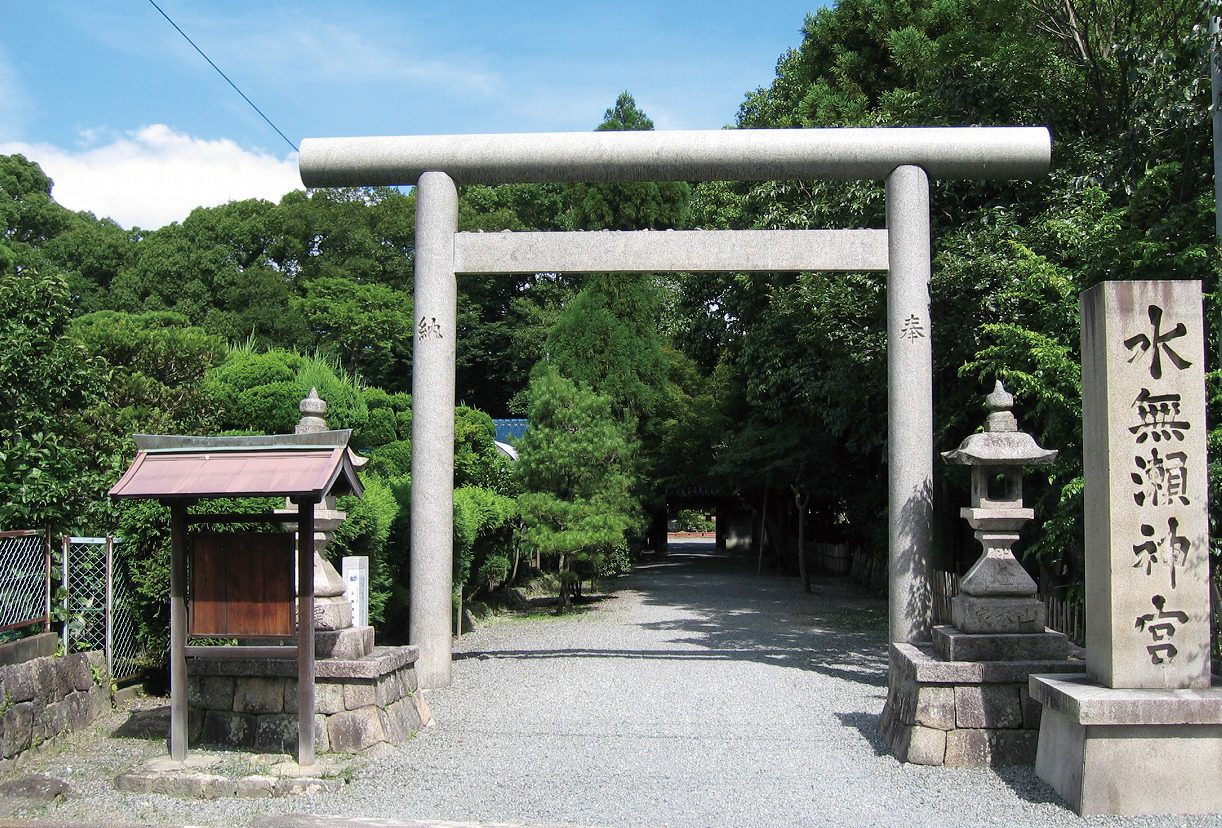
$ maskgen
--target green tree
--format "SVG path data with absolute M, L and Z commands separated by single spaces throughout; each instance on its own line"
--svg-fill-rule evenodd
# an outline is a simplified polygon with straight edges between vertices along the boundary
M 411 358 L 414 335 L 412 300 L 406 293 L 377 284 L 361 284 L 346 278 L 328 276 L 315 278 L 306 285 L 304 297 L 295 303 L 318 336 L 319 345 L 339 358 L 347 371 L 361 376 L 379 387 L 403 391 L 410 390 Z
M 567 608 L 582 579 L 613 572 L 626 563 L 626 533 L 641 527 L 640 513 L 631 491 L 633 483 L 630 460 L 632 447 L 613 415 L 610 400 L 569 381 L 548 365 L 540 368 L 531 383 L 530 427 L 517 447 L 521 457 L 512 470 L 522 493 L 518 499 L 524 526 L 521 537 L 528 546 L 556 563 L 561 580 L 559 606 Z
M 92 458 L 80 447 L 86 428 L 82 413 L 99 398 L 105 376 L 105 363 L 89 356 L 83 347 L 69 336 L 70 309 L 67 285 L 63 278 L 15 267 L 13 254 L 0 242 L 0 527 L 11 529 L 51 527 L 60 530 L 70 527 L 92 501 L 101 497 L 104 481 L 99 463 L 107 458 Z

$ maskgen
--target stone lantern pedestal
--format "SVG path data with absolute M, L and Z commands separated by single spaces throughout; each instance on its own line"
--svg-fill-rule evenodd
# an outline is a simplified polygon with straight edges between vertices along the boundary
M 971 504 L 960 511 L 982 546 L 982 555 L 960 581 L 959 594 L 951 601 L 951 625 L 934 626 L 930 644 L 892 643 L 888 700 L 880 721 L 880 731 L 900 760 L 920 764 L 976 767 L 1034 762 L 1041 710 L 1027 692 L 1029 674 L 1071 672 L 1081 667 L 1069 658 L 1071 646 L 1064 634 L 1045 629 L 1045 607 L 1037 596 L 1037 585 L 1012 553 L 1023 525 L 1035 516 L 1022 502 L 1022 465 L 1053 462 L 1057 452 L 1040 448 L 1031 436 L 1019 431 L 1012 411 L 1013 397 L 999 384 L 985 400 L 989 412 L 984 431 L 967 437 L 958 449 L 942 454 L 947 463 L 971 466 Z

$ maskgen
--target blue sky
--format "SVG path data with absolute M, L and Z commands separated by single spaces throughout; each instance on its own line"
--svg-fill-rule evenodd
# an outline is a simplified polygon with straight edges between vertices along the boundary
M 820 0 L 551 2 L 395 2 L 156 0 L 174 20 L 295 144 L 305 137 L 471 133 L 582 131 L 593 129 L 620 92 L 628 89 L 659 129 L 716 129 L 731 123 L 746 92 L 772 82 L 778 57 L 799 45 L 805 16 L 823 4 Z M 257 196 L 274 200 L 299 185 L 294 151 L 191 47 L 147 0 L 5 2 L 0 33 L 0 154 L 21 153 L 40 163 L 56 183 L 54 195 L 61 204 L 148 229 L 184 218 L 192 207 Z

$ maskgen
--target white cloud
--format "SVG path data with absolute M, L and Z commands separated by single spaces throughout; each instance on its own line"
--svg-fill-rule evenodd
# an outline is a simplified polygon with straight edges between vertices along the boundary
M 55 183 L 53 196 L 58 203 L 73 210 L 91 211 L 99 217 L 110 217 L 123 226 L 153 229 L 184 218 L 196 207 L 221 205 L 229 201 L 256 198 L 277 201 L 290 190 L 302 189 L 294 153 L 282 158 L 242 148 L 229 139 L 211 141 L 187 136 L 159 123 L 105 140 L 95 131 L 85 137 L 89 147 L 67 150 L 46 144 L 0 143 L 0 154 L 20 153 L 40 165 Z

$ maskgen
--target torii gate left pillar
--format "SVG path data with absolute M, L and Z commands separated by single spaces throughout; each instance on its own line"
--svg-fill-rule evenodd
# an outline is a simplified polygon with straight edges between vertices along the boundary
M 448 686 L 451 680 L 453 437 L 457 273 L 637 271 L 743 271 L 888 270 L 889 628 L 891 642 L 915 642 L 928 637 L 929 617 L 933 455 L 929 213 L 929 178 L 1034 178 L 1048 171 L 1051 139 L 1044 128 L 895 128 L 885 129 L 732 130 L 701 132 L 615 132 L 303 140 L 299 166 L 306 186 L 417 185 L 415 310 L 418 320 L 414 355 L 410 641 L 421 648 L 417 671 L 422 688 Z M 457 183 L 572 182 L 643 180 L 779 180 L 821 178 L 887 181 L 887 230 L 735 231 L 457 234 Z

